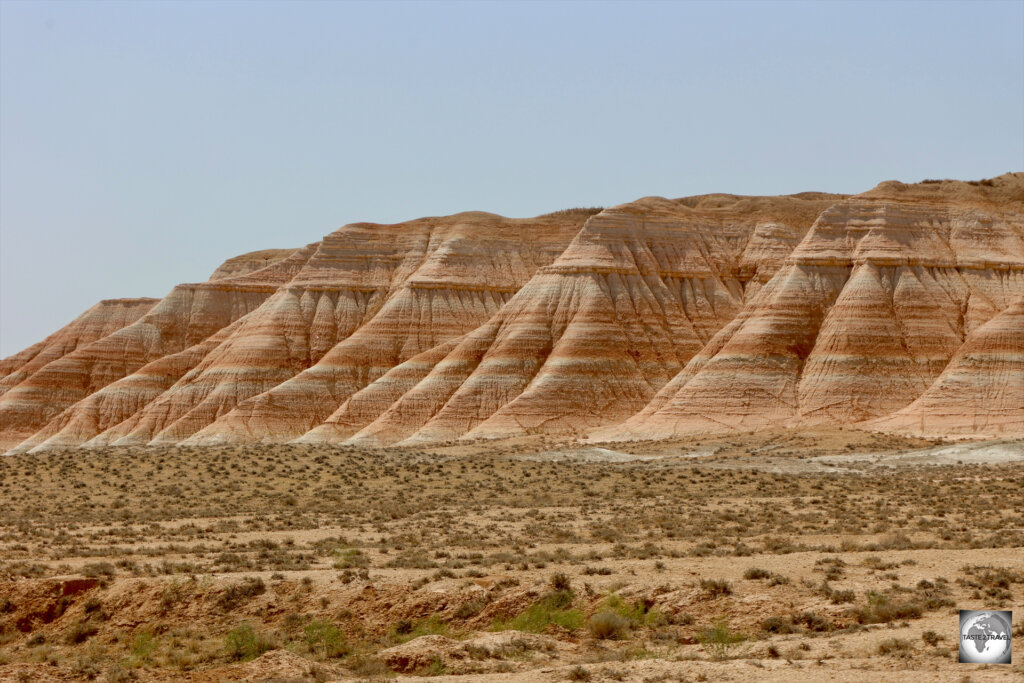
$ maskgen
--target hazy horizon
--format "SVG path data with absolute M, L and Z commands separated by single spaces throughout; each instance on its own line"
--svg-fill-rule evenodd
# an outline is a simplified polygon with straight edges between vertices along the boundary
M 34 3 L 0 2 L 0 358 L 40 340 L 101 299 L 165 295 L 174 284 L 205 279 L 226 258 L 257 249 L 303 246 L 348 222 L 385 222 L 475 210 L 525 217 L 574 206 L 610 206 L 649 195 L 839 193 L 861 193 L 885 180 L 978 179 L 1024 169 L 1024 3 L 507 3 Z

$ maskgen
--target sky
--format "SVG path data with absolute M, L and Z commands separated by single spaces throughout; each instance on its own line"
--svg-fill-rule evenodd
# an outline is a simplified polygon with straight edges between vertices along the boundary
M 163 296 L 177 283 L 204 280 L 226 258 L 255 249 L 302 246 L 351 221 L 389 222 L 474 209 L 525 217 L 573 206 L 610 206 L 648 195 L 675 197 L 704 193 L 781 194 L 812 190 L 856 193 L 889 179 L 982 178 L 1024 169 L 1024 2 L 680 2 L 676 3 L 500 2 L 27 2 L 0 0 L 0 356 L 8 356 L 44 337 L 102 298 Z

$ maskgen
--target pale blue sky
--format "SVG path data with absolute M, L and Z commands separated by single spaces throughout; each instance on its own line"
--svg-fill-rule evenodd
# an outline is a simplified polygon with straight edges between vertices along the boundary
M 611 205 L 653 194 L 675 197 L 714 191 L 768 195 L 812 190 L 859 192 L 887 179 L 980 178 L 1024 168 L 1024 2 L 769 3 L 511 3 L 31 2 L 0 0 L 0 355 L 6 356 L 40 339 L 101 298 L 163 295 L 177 282 L 202 280 L 223 259 L 245 251 L 310 243 L 344 223 L 366 220 L 384 222 L 475 209 L 523 217 L 575 205 Z

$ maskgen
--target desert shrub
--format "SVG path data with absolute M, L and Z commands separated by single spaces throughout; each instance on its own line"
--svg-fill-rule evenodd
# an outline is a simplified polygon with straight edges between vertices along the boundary
M 603 575 L 605 576 L 613 574 L 613 570 L 607 567 L 593 567 L 589 566 L 584 568 L 583 574 L 588 575 Z
M 590 632 L 595 638 L 602 639 L 621 639 L 627 634 L 630 624 L 629 620 L 611 609 L 605 608 L 596 613 L 589 619 L 587 624 Z
M 70 665 L 70 672 L 74 675 L 77 680 L 94 680 L 99 676 L 101 669 L 96 656 L 91 653 L 83 653 L 74 658 Z
M 102 562 L 100 563 L 90 563 L 82 567 L 82 574 L 87 577 L 94 578 L 109 578 L 115 575 L 116 571 L 114 565 L 108 562 Z
M 784 617 L 774 616 L 763 620 L 761 623 L 761 629 L 766 632 L 771 633 L 777 633 L 784 634 L 791 633 L 797 630 L 794 626 L 791 619 Z
M 335 626 L 329 622 L 321 620 L 313 620 L 303 630 L 306 643 L 310 650 L 321 657 L 326 659 L 344 656 L 351 651 L 341 631 Z
M 92 621 L 86 620 L 75 622 L 68 631 L 65 639 L 68 644 L 74 645 L 83 643 L 98 632 L 98 627 Z
M 190 592 L 186 587 L 185 583 L 175 578 L 171 583 L 165 585 L 161 591 L 160 604 L 161 614 L 166 614 L 176 606 L 187 598 Z
M 474 617 L 482 611 L 486 605 L 485 601 L 477 599 L 464 603 L 457 608 L 454 614 L 455 618 L 460 619 L 468 619 Z
M 987 597 L 999 600 L 1010 600 L 1014 597 L 1010 589 L 1011 585 L 1015 583 L 1024 583 L 1024 572 L 1020 572 L 1004 567 L 982 566 L 966 566 L 961 569 L 968 577 L 956 579 L 960 586 L 976 588 Z
M 873 555 L 865 557 L 862 563 L 864 567 L 878 571 L 887 571 L 893 569 L 898 568 L 900 564 L 893 562 L 885 562 L 880 557 Z
M 922 635 L 922 640 L 928 645 L 933 647 L 938 644 L 940 640 L 940 636 L 936 632 L 932 630 L 926 630 Z
M 729 658 L 736 646 L 746 640 L 746 636 L 731 629 L 725 618 L 719 620 L 710 628 L 700 631 L 697 635 L 697 640 L 714 660 L 721 660 Z
M 699 584 L 701 589 L 705 591 L 705 595 L 711 598 L 722 596 L 729 595 L 733 592 L 732 586 L 728 581 L 720 579 L 701 579 Z
M 817 590 L 819 594 L 829 599 L 834 604 L 851 603 L 855 601 L 856 595 L 853 590 L 837 590 L 832 588 L 826 579 L 820 585 Z
M 119 665 L 114 665 L 105 672 L 103 679 L 104 683 L 128 683 L 137 680 L 137 676 L 134 672 Z
M 878 654 L 886 656 L 909 656 L 913 648 L 912 643 L 907 640 L 896 638 L 889 638 L 882 641 L 878 646 Z
M 337 558 L 333 565 L 335 569 L 340 569 L 363 568 L 369 567 L 370 561 L 368 557 L 359 549 L 352 548 L 337 552 Z
M 825 569 L 825 576 L 826 580 L 837 580 L 841 578 L 845 574 L 842 568 L 838 566 L 830 566 Z
M 567 675 L 567 679 L 571 681 L 591 681 L 592 675 L 590 671 L 581 666 L 578 665 L 570 670 Z
M 571 592 L 571 583 L 568 575 L 562 572 L 555 573 L 557 574 L 552 575 L 549 581 L 550 585 L 554 591 L 558 591 Z
M 750 567 L 744 573 L 744 579 L 751 580 L 768 580 L 768 586 L 784 585 L 789 583 L 789 578 L 758 567 Z
M 792 619 L 793 623 L 813 632 L 826 632 L 834 630 L 836 627 L 831 621 L 813 612 L 803 612 Z
M 237 661 L 249 661 L 274 648 L 273 642 L 259 633 L 248 623 L 244 623 L 228 632 L 225 641 L 225 647 L 230 658 Z
M 765 552 L 772 554 L 787 554 L 801 550 L 804 546 L 795 545 L 790 538 L 783 536 L 767 536 L 762 542 Z
M 913 601 L 906 601 L 894 602 L 889 595 L 872 591 L 866 595 L 866 604 L 852 610 L 852 614 L 858 623 L 865 624 L 888 623 L 893 621 L 920 618 L 925 611 L 922 605 Z
M 916 586 L 915 596 L 925 610 L 934 610 L 954 606 L 955 602 L 949 597 L 949 587 L 944 579 L 937 579 L 935 583 L 930 582 L 926 580 L 920 580 Z
M 229 586 L 220 597 L 218 601 L 218 606 L 225 611 L 231 611 L 235 609 L 245 602 L 265 592 L 267 588 L 261 578 L 246 577 L 242 583 Z

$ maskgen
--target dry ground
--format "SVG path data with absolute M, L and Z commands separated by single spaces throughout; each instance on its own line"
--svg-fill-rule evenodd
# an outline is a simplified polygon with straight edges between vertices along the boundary
M 0 458 L 0 680 L 202 681 L 384 679 L 459 676 L 458 681 L 733 681 L 1004 680 L 1024 678 L 1024 666 L 961 665 L 955 659 L 958 608 L 1014 608 L 1018 654 L 1024 643 L 1024 442 L 945 444 L 847 431 L 780 431 L 714 439 L 594 444 L 539 438 L 384 449 L 283 446 L 263 447 L 75 450 Z

